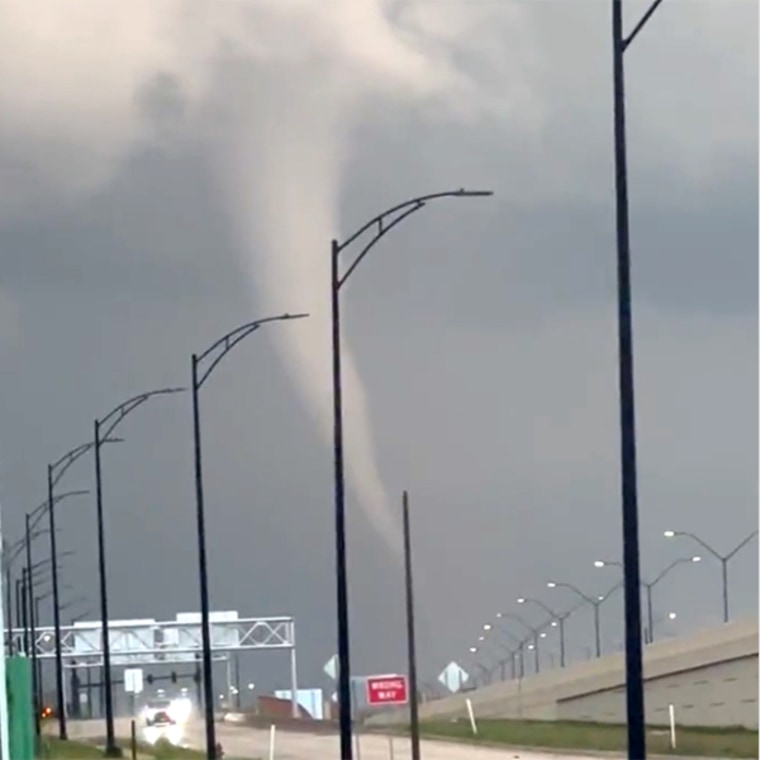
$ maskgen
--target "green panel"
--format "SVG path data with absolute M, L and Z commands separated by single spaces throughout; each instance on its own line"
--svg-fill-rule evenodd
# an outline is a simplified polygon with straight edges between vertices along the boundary
M 31 662 L 25 657 L 14 656 L 6 659 L 6 672 L 9 728 L 9 750 L 12 760 L 34 760 L 35 754 L 35 746 L 31 675 Z

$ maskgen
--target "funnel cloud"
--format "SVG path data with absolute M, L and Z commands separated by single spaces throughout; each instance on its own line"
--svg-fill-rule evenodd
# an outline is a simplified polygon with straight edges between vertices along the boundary
M 470 118 L 502 106 L 481 86 L 488 63 L 501 67 L 504 62 L 487 43 L 487 15 L 495 11 L 466 4 L 419 4 L 373 0 L 262 0 L 207 3 L 196 0 L 145 0 L 106 6 L 96 0 L 28 0 L 9 4 L 0 33 L 4 74 L 0 89 L 0 137 L 12 138 L 33 179 L 0 198 L 0 211 L 11 212 L 30 199 L 51 198 L 59 202 L 96 190 L 118 167 L 133 147 L 156 138 L 153 121 L 145 116 L 146 93 L 151 82 L 170 82 L 176 105 L 167 118 L 185 119 L 207 153 L 226 200 L 244 256 L 243 264 L 265 316 L 284 311 L 308 311 L 311 319 L 278 331 L 275 345 L 327 444 L 332 436 L 329 307 L 329 242 L 342 228 L 338 212 L 344 164 L 352 154 L 354 129 L 386 102 L 405 103 L 411 108 L 443 110 L 453 118 Z M 394 552 L 401 552 L 400 527 L 393 516 L 375 457 L 368 401 L 351 349 L 344 341 L 345 417 L 348 485 L 374 528 Z M 39 153 L 39 138 L 47 148 Z

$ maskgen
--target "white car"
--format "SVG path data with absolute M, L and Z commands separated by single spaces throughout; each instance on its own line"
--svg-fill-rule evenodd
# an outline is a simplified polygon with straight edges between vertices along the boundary
M 146 726 L 174 725 L 175 721 L 172 715 L 172 702 L 168 699 L 154 699 L 149 701 L 143 710 L 143 716 Z

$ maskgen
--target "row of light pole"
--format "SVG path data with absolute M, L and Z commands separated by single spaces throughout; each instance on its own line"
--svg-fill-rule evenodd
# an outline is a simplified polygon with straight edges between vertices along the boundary
M 77 446 L 48 467 L 48 500 L 26 517 L 26 538 L 20 542 L 20 548 L 26 550 L 27 565 L 24 569 L 24 579 L 30 571 L 31 563 L 31 543 L 33 538 L 44 532 L 50 533 L 53 608 L 54 612 L 57 708 L 60 739 L 68 739 L 63 679 L 60 614 L 66 605 L 59 604 L 58 555 L 56 537 L 56 504 L 65 497 L 87 493 L 83 490 L 55 496 L 54 490 L 65 471 L 87 452 L 94 452 L 98 555 L 99 597 L 103 662 L 104 700 L 106 728 L 105 757 L 118 757 L 121 753 L 115 738 L 110 648 L 104 505 L 101 448 L 103 444 L 123 440 L 112 435 L 126 416 L 152 398 L 182 392 L 184 388 L 172 387 L 158 389 L 132 397 L 94 421 L 94 441 Z M 206 717 L 207 756 L 215 759 L 217 752 L 214 725 L 214 709 L 210 628 L 210 615 L 201 458 L 199 390 L 225 354 L 244 338 L 269 322 L 303 318 L 305 314 L 283 315 L 247 323 L 228 333 L 213 344 L 203 354 L 191 356 L 191 370 L 194 430 L 194 449 L 201 614 L 201 629 L 203 641 L 203 682 Z M 25 603 L 23 608 L 31 623 L 29 641 L 25 647 L 32 660 L 33 693 L 37 694 L 36 677 L 36 654 L 33 602 Z M 35 526 L 47 514 L 50 526 L 45 530 L 34 531 Z
M 482 633 L 478 638 L 478 644 L 469 647 L 469 652 L 476 655 L 481 649 L 483 644 L 488 642 L 498 647 L 511 657 L 514 672 L 514 658 L 519 656 L 522 669 L 524 673 L 524 649 L 526 645 L 534 652 L 535 662 L 534 672 L 539 673 L 539 657 L 538 640 L 547 636 L 542 630 L 550 625 L 559 628 L 560 668 L 566 665 L 565 650 L 564 622 L 577 607 L 562 613 L 556 611 L 536 597 L 520 597 L 516 600 L 519 605 L 530 604 L 536 605 L 549 615 L 549 621 L 536 629 L 519 616 L 512 613 L 497 613 L 497 620 L 512 619 L 530 631 L 530 636 L 522 639 L 513 636 L 509 630 L 487 623 L 482 626 L 485 633 L 496 632 L 506 635 L 517 643 L 517 649 L 509 649 L 500 642 L 489 639 Z M 726 554 L 721 554 L 694 533 L 683 531 L 665 531 L 665 537 L 687 536 L 701 545 L 722 563 L 722 593 L 724 622 L 729 622 L 727 568 L 728 562 L 744 547 L 759 534 L 757 530 L 752 532 Z M 698 555 L 674 559 L 650 580 L 642 578 L 640 584 L 645 593 L 647 625 L 644 631 L 644 641 L 651 644 L 654 640 L 653 588 L 679 565 L 700 563 L 703 558 Z M 570 582 L 549 581 L 546 585 L 548 589 L 567 589 L 593 608 L 594 635 L 596 658 L 602 655 L 600 613 L 601 604 L 624 583 L 620 581 L 605 594 L 592 597 Z M 615 567 L 623 569 L 623 562 L 598 559 L 593 562 L 596 568 Z M 476 666 L 486 673 L 481 663 L 475 662 Z M 499 660 L 503 670 L 507 660 Z M 675 613 L 670 613 L 669 619 L 675 619 Z

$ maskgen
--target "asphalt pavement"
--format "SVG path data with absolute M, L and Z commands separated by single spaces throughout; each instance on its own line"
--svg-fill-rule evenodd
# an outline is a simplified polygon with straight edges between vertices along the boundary
M 589 756 L 502 748 L 496 749 L 444 742 L 423 740 L 421 748 L 423 760 L 588 760 Z M 339 746 L 338 736 L 279 730 L 275 735 L 274 760 L 338 760 Z M 226 756 L 242 760 L 270 760 L 270 731 L 257 728 L 217 724 L 217 740 L 222 743 Z M 412 760 L 408 738 L 368 734 L 359 736 L 354 753 L 354 760 Z M 162 736 L 179 745 L 202 750 L 205 745 L 204 724 L 198 720 L 192 720 L 184 726 L 150 731 L 140 727 L 138 731 L 141 741 L 154 741 Z M 71 739 L 101 737 L 104 733 L 103 720 L 74 722 L 70 732 Z M 130 734 L 130 720 L 118 719 L 115 728 L 119 738 L 128 738 Z M 611 760 L 620 760 L 625 755 L 606 755 Z

